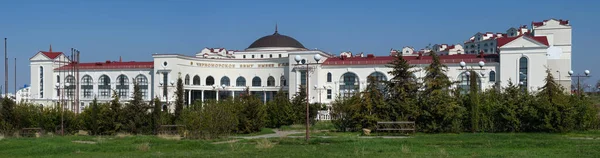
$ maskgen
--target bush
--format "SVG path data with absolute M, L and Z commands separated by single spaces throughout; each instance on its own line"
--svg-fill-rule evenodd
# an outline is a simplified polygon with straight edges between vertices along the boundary
M 206 102 L 202 108 L 188 108 L 184 109 L 181 116 L 182 120 L 182 124 L 186 126 L 186 130 L 188 131 L 187 137 L 194 139 L 213 139 L 228 135 L 233 132 L 236 128 L 238 124 L 238 119 L 236 115 L 237 111 L 236 101 L 235 103 L 231 98 L 226 100 L 217 102 L 213 101 Z
M 289 125 L 293 124 L 294 117 L 291 104 L 288 99 L 287 94 L 280 90 L 276 95 L 275 94 L 274 100 L 269 101 L 266 106 L 267 118 L 266 123 L 266 127 L 274 128 L 278 128 L 282 126 Z

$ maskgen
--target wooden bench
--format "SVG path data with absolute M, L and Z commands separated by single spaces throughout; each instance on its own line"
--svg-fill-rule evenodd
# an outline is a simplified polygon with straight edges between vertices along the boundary
M 21 136 L 26 137 L 36 137 L 37 134 L 41 135 L 42 133 L 42 129 L 40 128 L 22 128 L 21 131 Z
M 169 135 L 179 135 L 182 133 L 178 132 L 181 130 L 182 132 L 185 131 L 185 126 L 183 125 L 161 125 L 158 130 L 158 134 Z
M 380 132 L 402 132 L 415 133 L 416 129 L 415 122 L 413 121 L 389 121 L 387 122 L 377 122 L 377 131 Z

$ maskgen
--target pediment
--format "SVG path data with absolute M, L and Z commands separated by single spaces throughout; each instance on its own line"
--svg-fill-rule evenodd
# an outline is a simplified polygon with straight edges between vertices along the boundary
M 549 47 L 543 43 L 542 43 L 531 38 L 526 36 L 522 36 L 515 39 L 500 47 L 501 48 L 516 48 L 529 47 L 527 48 L 536 47 L 547 47 L 545 48 Z
M 36 53 L 32 58 L 31 56 L 30 61 L 34 61 L 45 60 L 50 60 L 50 58 L 49 58 L 42 53 L 40 52 Z

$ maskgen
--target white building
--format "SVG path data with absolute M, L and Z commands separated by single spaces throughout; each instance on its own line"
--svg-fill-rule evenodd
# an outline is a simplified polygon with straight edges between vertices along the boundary
M 431 58 L 425 52 L 433 51 L 444 54 L 439 59 L 449 67 L 447 72 L 453 81 L 462 81 L 455 85 L 467 88 L 466 68 L 475 68 L 483 90 L 497 84 L 505 87 L 510 79 L 516 84 L 520 83 L 529 90 L 535 91 L 543 85 L 546 67 L 564 74 L 571 68 L 571 27 L 566 21 L 550 19 L 543 22 L 533 23 L 531 34 L 523 34 L 508 37 L 498 34 L 477 34 L 473 38 L 473 43 L 465 43 L 464 49 L 459 45 L 435 45 L 432 50 L 415 51 L 413 47 L 405 47 L 400 51 L 391 49 L 390 56 L 375 56 L 371 54 L 362 54 L 354 55 L 350 52 L 342 52 L 338 57 L 319 50 L 309 50 L 294 38 L 279 34 L 276 29 L 274 34 L 259 38 L 244 50 L 234 51 L 223 48 L 205 48 L 194 54 L 153 54 L 153 61 L 145 62 L 133 62 L 111 61 L 92 63 L 72 63 L 60 52 L 42 51 L 31 57 L 31 80 L 30 97 L 33 102 L 43 105 L 54 105 L 62 98 L 75 98 L 68 102 L 79 106 L 68 106 L 74 110 L 87 106 L 95 96 L 101 101 L 109 101 L 113 89 L 124 100 L 130 99 L 134 80 L 141 85 L 144 97 L 148 101 L 154 97 L 158 97 L 168 105 L 174 101 L 175 83 L 180 76 L 184 82 L 186 105 L 196 100 L 219 99 L 239 96 L 247 87 L 252 94 L 258 95 L 265 102 L 272 99 L 279 90 L 288 91 L 290 99 L 302 85 L 308 85 L 309 102 L 330 103 L 338 96 L 349 96 L 365 89 L 367 77 L 372 76 L 380 80 L 388 80 L 393 77 L 387 72 L 392 71 L 386 65 L 394 59 L 393 55 L 400 53 L 412 64 L 416 66 L 416 77 L 425 77 L 424 67 L 431 63 Z M 473 44 L 481 44 L 485 41 L 493 41 L 494 45 L 488 45 L 489 51 L 499 53 L 465 53 L 474 49 Z M 560 82 L 566 88 L 570 88 L 570 77 L 559 77 Z M 75 64 L 79 69 L 79 75 L 70 71 Z M 310 63 L 307 68 L 303 63 Z
M 16 93 L 16 103 L 29 103 L 30 101 L 30 96 L 31 98 L 30 91 L 30 86 L 26 85 L 23 88 L 19 89 Z

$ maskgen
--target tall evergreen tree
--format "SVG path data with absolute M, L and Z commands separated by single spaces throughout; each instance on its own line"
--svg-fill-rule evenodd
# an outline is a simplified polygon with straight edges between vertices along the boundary
M 306 86 L 300 86 L 299 90 L 293 97 L 291 101 L 295 117 L 294 123 L 299 124 L 304 124 L 306 119 L 306 101 L 307 103 L 306 96 Z
M 250 133 L 260 131 L 265 125 L 266 113 L 264 104 L 257 96 L 250 94 L 248 87 L 245 94 L 241 96 L 241 103 L 237 104 L 242 107 L 238 108 L 241 109 L 238 116 L 239 120 L 238 129 L 237 133 Z
M 152 105 L 153 103 L 152 118 L 151 120 L 152 124 L 152 129 L 154 134 L 158 134 L 158 129 L 160 125 L 161 115 L 161 102 L 159 98 L 158 97 L 154 97 Z
M 567 95 L 565 95 L 563 88 L 558 85 L 555 81 L 553 76 L 550 72 L 550 70 L 546 70 L 547 75 L 545 79 L 545 84 L 540 90 L 537 94 L 537 108 L 543 122 L 542 124 L 538 125 L 538 128 L 543 130 L 564 132 L 572 130 L 574 128 L 576 112 L 574 106 L 569 103 Z
M 177 85 L 176 89 L 177 89 L 175 93 L 176 95 L 175 107 L 173 123 L 174 124 L 178 121 L 180 120 L 180 116 L 183 109 L 184 99 L 184 95 L 183 82 L 180 76 L 177 81 Z
M 112 98 L 113 98 L 110 102 L 111 116 L 112 114 L 113 122 L 113 128 L 111 129 L 111 133 L 113 133 L 113 134 L 118 132 L 122 129 L 123 125 L 122 107 L 120 102 L 120 98 L 117 92 L 113 90 Z
M 475 132 L 479 131 L 479 120 L 480 122 L 479 109 L 480 104 L 479 97 L 480 97 L 479 90 L 479 78 L 476 71 L 470 71 L 470 75 L 468 76 L 470 80 L 469 95 L 469 104 L 470 122 L 470 126 L 471 132 Z
M 387 94 L 386 101 L 390 108 L 388 114 L 391 120 L 415 120 L 419 113 L 417 104 L 419 86 L 415 77 L 413 68 L 415 67 L 409 64 L 407 60 L 403 58 L 402 54 L 397 54 L 395 58 L 387 67 L 392 68 L 388 73 L 393 76 L 391 80 L 387 83 Z
M 362 92 L 360 104 L 354 104 L 357 106 L 353 108 L 357 111 L 354 114 L 353 118 L 357 122 L 359 122 L 360 128 L 365 128 L 372 129 L 375 127 L 377 120 L 389 120 L 389 116 L 388 109 L 385 105 L 384 99 L 382 93 L 378 87 L 378 83 L 376 79 L 372 77 L 368 77 L 369 82 L 364 92 Z
M 143 101 L 143 97 L 139 86 L 135 81 L 134 83 L 133 92 L 133 96 L 132 100 L 129 101 L 129 105 L 125 108 L 125 113 L 127 114 L 123 117 L 125 117 L 127 121 L 126 121 L 129 132 L 136 134 L 142 133 L 145 125 L 146 125 L 148 120 L 146 116 L 147 116 L 148 107 L 146 103 Z
M 287 93 L 285 93 L 281 88 L 274 97 L 274 99 L 268 102 L 267 105 L 266 109 L 267 115 L 267 127 L 276 128 L 278 128 L 284 125 L 290 125 L 293 123 L 294 119 L 294 115 L 290 101 L 288 98 Z
M 423 95 L 419 99 L 419 105 L 422 112 L 417 119 L 417 127 L 424 132 L 460 132 L 462 127 L 462 121 L 461 120 L 463 116 L 464 108 L 456 103 L 456 102 L 450 95 L 451 91 L 449 89 L 452 83 L 446 74 L 447 70 L 447 66 L 442 63 L 437 55 L 433 52 L 429 54 L 432 56 L 432 63 L 424 69 L 427 71 L 424 80 L 424 89 L 421 94 Z
M 98 115 L 99 113 L 99 108 L 98 104 L 97 99 L 95 96 L 94 99 L 91 104 L 91 121 L 90 119 L 91 125 L 91 134 L 94 135 L 98 135 L 99 133 L 98 121 L 99 117 Z

